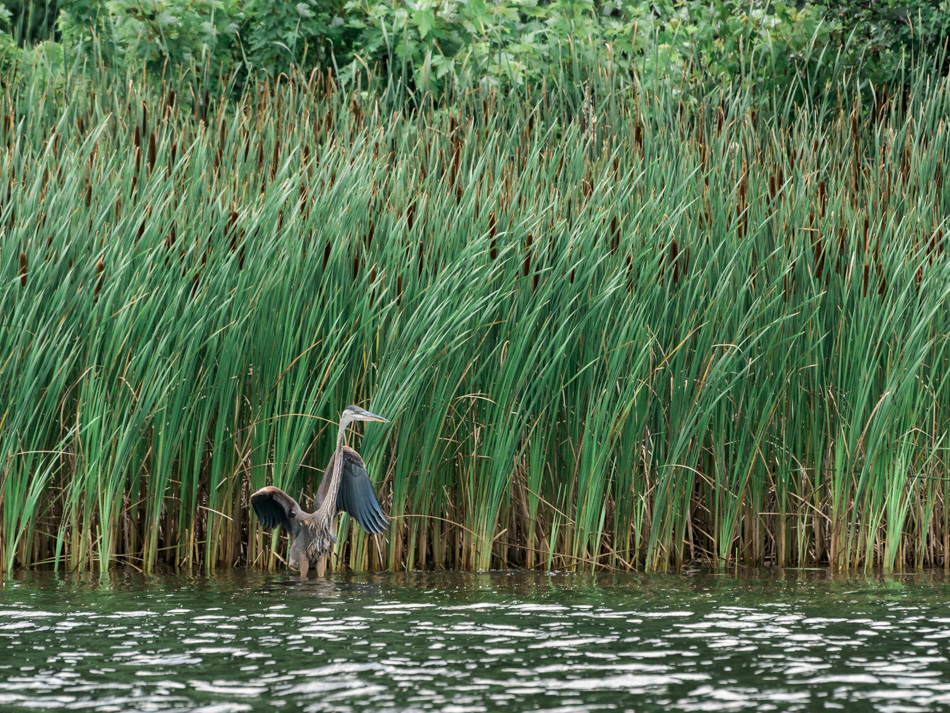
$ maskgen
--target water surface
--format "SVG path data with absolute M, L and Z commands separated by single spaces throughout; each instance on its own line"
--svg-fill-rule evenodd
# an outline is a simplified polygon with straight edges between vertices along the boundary
M 212 577 L 144 576 L 120 571 L 107 578 L 28 572 L 0 582 L 0 710 L 167 711 L 237 712 L 242 711 L 565 711 L 936 711 L 950 708 L 950 581 L 939 574 L 836 580 L 823 573 L 780 571 L 766 577 L 435 573 L 335 575 L 327 581 L 298 582 L 288 574 L 227 573 Z

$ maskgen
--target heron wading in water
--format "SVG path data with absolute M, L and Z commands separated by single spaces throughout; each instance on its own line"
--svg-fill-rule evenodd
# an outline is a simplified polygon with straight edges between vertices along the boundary
M 341 417 L 336 447 L 315 497 L 313 514 L 305 512 L 293 498 L 274 486 L 264 487 L 251 495 L 251 502 L 263 528 L 269 530 L 279 525 L 285 528 L 292 538 L 288 557 L 291 568 L 299 569 L 302 580 L 306 578 L 310 567 L 316 567 L 317 577 L 323 577 L 325 572 L 325 559 L 336 539 L 333 533 L 335 517 L 338 512 L 348 512 L 369 534 L 379 534 L 387 528 L 388 521 L 382 510 L 362 459 L 356 451 L 345 445 L 345 433 L 349 424 L 356 421 L 371 421 L 389 423 L 386 419 L 352 404 L 344 410 Z

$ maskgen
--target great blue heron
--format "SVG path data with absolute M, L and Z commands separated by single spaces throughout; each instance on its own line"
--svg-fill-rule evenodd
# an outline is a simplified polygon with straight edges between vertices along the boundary
M 344 444 L 345 430 L 353 421 L 374 421 L 388 423 L 388 420 L 351 404 L 344 410 L 341 417 L 336 447 L 315 498 L 313 513 L 306 513 L 293 498 L 274 486 L 264 487 L 251 495 L 251 502 L 263 527 L 269 529 L 282 525 L 292 537 L 289 555 L 290 566 L 300 570 L 301 578 L 305 579 L 311 565 L 316 567 L 318 577 L 323 577 L 325 569 L 325 558 L 336 539 L 333 533 L 333 523 L 338 512 L 348 512 L 368 533 L 377 534 L 387 529 L 388 521 L 381 508 L 367 473 L 365 465 L 358 453 Z

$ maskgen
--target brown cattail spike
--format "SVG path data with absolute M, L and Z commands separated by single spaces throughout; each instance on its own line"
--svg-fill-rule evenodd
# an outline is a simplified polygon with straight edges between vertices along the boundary
M 489 235 L 490 239 L 489 254 L 490 259 L 494 261 L 498 257 L 496 234 L 497 236 L 497 220 L 494 212 L 489 212 Z
M 150 172 L 153 170 L 157 155 L 156 140 L 154 132 L 150 132 L 149 136 L 148 153 L 148 167 Z
M 96 264 L 96 272 L 97 278 L 96 285 L 94 291 L 94 297 L 97 297 L 102 288 L 104 273 L 104 261 L 100 258 Z
M 679 280 L 679 264 L 678 257 L 679 253 L 678 246 L 676 239 L 674 238 L 670 245 L 669 257 L 673 267 L 673 275 L 672 279 L 674 284 Z
M 231 211 L 229 215 L 225 232 L 226 238 L 230 239 L 229 242 L 230 251 L 235 251 L 237 246 L 237 237 L 236 224 L 238 217 L 238 213 L 235 211 Z
M 27 283 L 27 258 L 25 253 L 21 252 L 19 260 L 20 260 L 20 282 L 22 287 L 25 287 Z
M 533 235 L 529 232 L 526 239 L 525 256 L 523 267 L 523 276 L 527 276 L 529 273 L 531 265 L 531 248 L 533 240 Z

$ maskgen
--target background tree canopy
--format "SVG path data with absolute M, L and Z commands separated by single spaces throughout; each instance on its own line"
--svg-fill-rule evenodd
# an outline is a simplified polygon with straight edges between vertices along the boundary
M 904 57 L 940 56 L 947 36 L 950 0 L 817 1 L 717 0 L 414 0 L 302 0 L 298 2 L 219 0 L 3 0 L 5 33 L 0 48 L 4 60 L 36 66 L 36 56 L 73 59 L 90 54 L 109 63 L 146 65 L 156 72 L 188 72 L 200 67 L 239 78 L 318 68 L 332 70 L 342 82 L 356 81 L 371 70 L 437 95 L 474 82 L 503 89 L 548 85 L 568 88 L 608 63 L 616 75 L 648 84 L 676 68 L 691 88 L 740 79 L 763 91 L 793 87 L 798 79 L 812 88 L 823 86 L 823 75 L 852 71 L 865 85 L 900 82 Z

